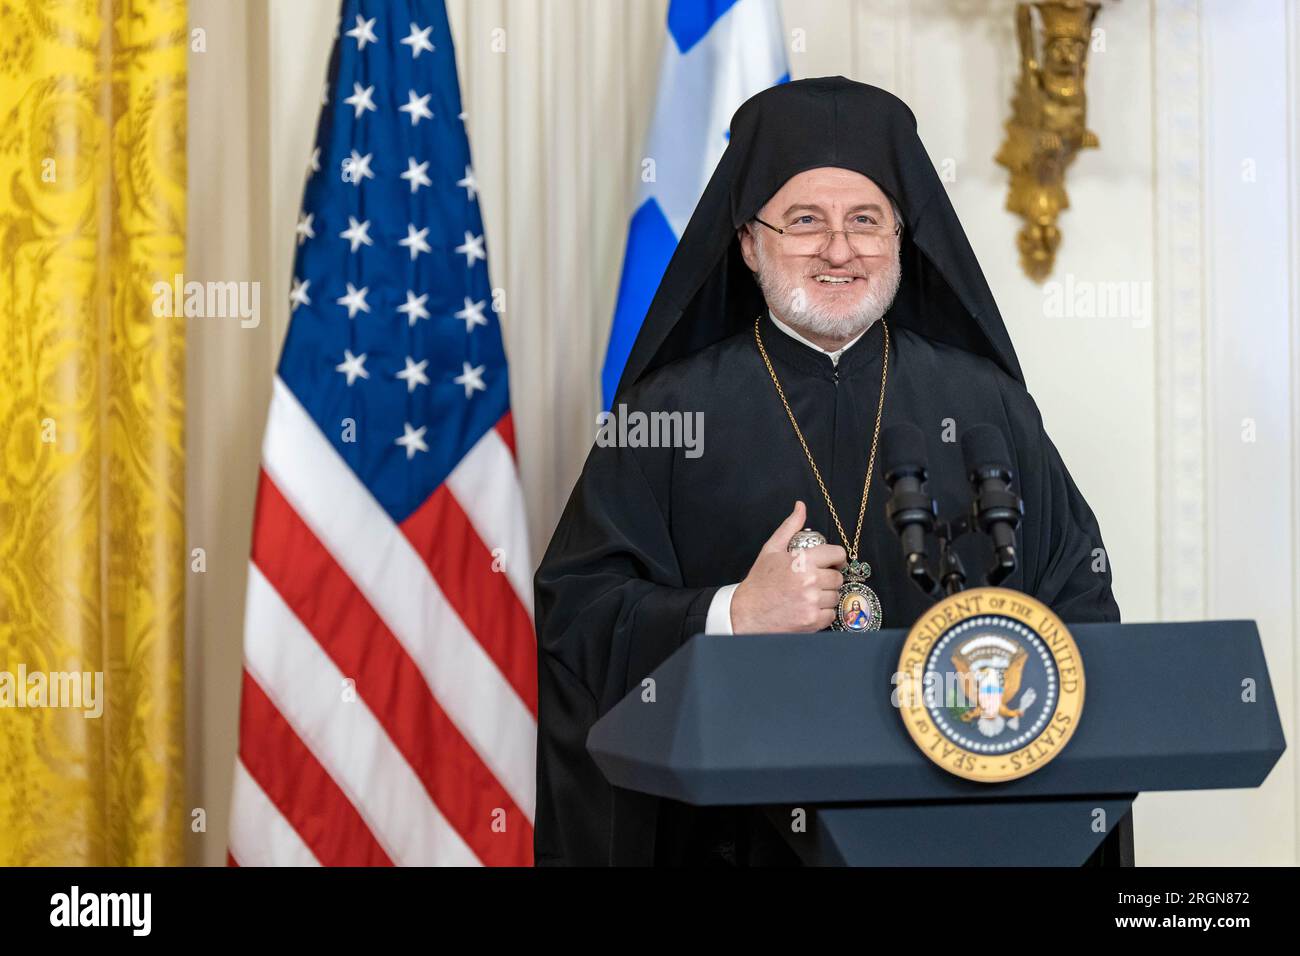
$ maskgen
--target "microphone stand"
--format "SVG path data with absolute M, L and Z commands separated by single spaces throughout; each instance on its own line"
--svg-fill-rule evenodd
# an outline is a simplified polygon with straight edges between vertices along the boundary
M 906 534 L 921 530 L 926 535 L 933 532 L 939 544 L 938 579 L 930 573 L 928 554 L 922 538 L 916 549 L 904 546 L 908 578 L 927 596 L 933 595 L 937 585 L 946 597 L 965 590 L 967 577 L 964 565 L 954 545 L 964 535 L 974 533 L 987 534 L 994 545 L 995 562 L 984 577 L 986 586 L 996 586 L 1015 571 L 1018 561 L 1014 545 L 999 548 L 992 532 L 987 526 L 999 521 L 1016 527 L 1023 512 L 1023 501 L 1010 489 L 982 491 L 977 483 L 970 506 L 965 513 L 948 520 L 939 520 L 936 502 L 923 487 L 927 477 L 924 465 L 909 468 L 909 477 L 919 478 L 920 486 L 903 491 L 887 476 L 892 493 L 886 507 L 887 517 L 902 541 L 906 542 Z M 1008 483 L 1012 473 L 999 465 L 996 469 Z M 980 475 L 977 471 L 970 476 L 973 484 Z
M 936 527 L 936 535 L 939 542 L 939 579 L 946 597 L 966 589 L 966 576 L 964 566 L 957 551 L 952 547 L 954 541 L 974 529 L 968 516 L 963 516 L 952 521 L 940 521 Z
M 963 562 L 953 545 L 960 538 L 969 533 L 984 533 L 970 514 L 964 514 L 954 519 L 936 521 L 934 528 L 934 533 L 939 544 L 938 564 L 939 568 L 938 582 L 945 597 L 965 590 L 967 577 Z M 996 586 L 1015 569 L 1015 556 L 1013 552 L 1008 562 L 996 564 L 987 576 L 985 583 L 990 586 Z M 910 574 L 911 579 L 927 594 L 931 594 L 933 589 L 927 590 L 922 583 L 928 575 Z

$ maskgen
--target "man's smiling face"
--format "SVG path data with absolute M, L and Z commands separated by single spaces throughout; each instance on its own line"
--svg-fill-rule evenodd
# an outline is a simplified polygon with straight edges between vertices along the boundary
M 739 233 L 743 257 L 757 277 L 769 307 L 776 316 L 824 348 L 836 348 L 862 332 L 883 315 L 895 297 L 901 273 L 899 225 L 890 199 L 872 180 L 858 172 L 834 167 L 821 167 L 802 172 L 788 180 Z

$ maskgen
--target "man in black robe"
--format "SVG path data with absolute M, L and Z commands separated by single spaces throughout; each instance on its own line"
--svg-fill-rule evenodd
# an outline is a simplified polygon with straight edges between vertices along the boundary
M 885 91 L 837 77 L 797 81 L 764 91 L 743 104 L 732 119 L 730 140 L 665 273 L 626 366 L 612 412 L 703 414 L 703 450 L 596 443 L 535 577 L 539 660 L 538 796 L 534 849 L 538 865 L 796 863 L 793 854 L 755 808 L 699 808 L 609 786 L 585 749 L 590 726 L 694 634 L 819 631 L 832 620 L 846 550 L 807 457 L 814 459 L 847 536 L 853 536 L 877 418 L 886 327 L 890 352 L 881 427 L 912 422 L 925 434 L 931 492 L 944 516 L 963 510 L 971 497 L 956 436 L 975 424 L 992 423 L 1005 437 L 1025 515 L 1017 533 L 1019 567 L 1003 584 L 1035 596 L 1068 622 L 1119 620 L 1098 524 L 1046 433 L 989 288 L 904 103 Z M 871 564 L 885 628 L 907 628 L 933 602 L 907 579 L 897 538 L 884 517 L 887 489 L 877 473 L 866 510 L 859 555 Z M 784 550 L 792 534 L 808 526 L 828 537 L 798 572 Z M 1092 862 L 1131 860 L 1131 833 L 1127 816 L 1106 839 Z M 987 568 L 993 549 L 982 536 L 966 536 L 956 546 L 967 568 Z M 803 430 L 807 454 L 791 426 L 790 412 Z

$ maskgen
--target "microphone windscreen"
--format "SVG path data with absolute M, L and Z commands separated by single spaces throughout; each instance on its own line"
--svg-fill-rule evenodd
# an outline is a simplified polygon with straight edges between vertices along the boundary
M 1010 458 L 1005 440 L 1000 430 L 989 424 L 979 424 L 967 430 L 962 436 L 961 443 L 963 462 L 968 472 L 994 466 L 1005 468 L 1010 468 Z
M 927 459 L 924 437 L 919 428 L 913 424 L 905 422 L 890 426 L 882 432 L 881 439 L 882 472 L 886 479 L 900 470 L 909 471 L 924 471 Z

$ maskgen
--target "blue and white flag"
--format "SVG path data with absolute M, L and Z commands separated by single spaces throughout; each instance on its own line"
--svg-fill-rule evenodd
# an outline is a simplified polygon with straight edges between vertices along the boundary
M 667 16 L 668 39 L 663 50 L 654 114 L 645 149 L 637 207 L 631 219 L 613 325 L 602 373 L 603 408 L 609 408 L 635 339 L 672 254 L 726 146 L 732 114 L 746 99 L 766 88 L 789 80 L 777 0 L 671 0 Z

